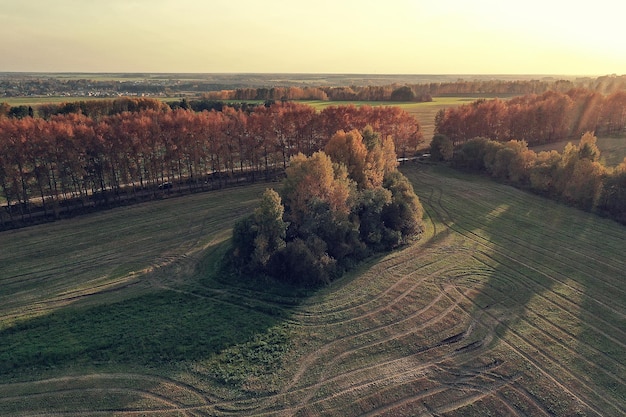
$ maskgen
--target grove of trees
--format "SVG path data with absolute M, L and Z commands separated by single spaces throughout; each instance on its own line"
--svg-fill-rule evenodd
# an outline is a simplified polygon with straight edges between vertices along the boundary
M 118 106 L 123 111 L 89 117 L 79 113 L 56 114 L 46 119 L 29 117 L 18 118 L 0 117 L 0 192 L 7 205 L 0 219 L 29 218 L 37 208 L 47 216 L 58 216 L 66 200 L 77 199 L 83 204 L 108 203 L 113 200 L 136 195 L 147 189 L 154 190 L 160 185 L 174 183 L 190 189 L 221 182 L 228 176 L 246 176 L 254 180 L 255 176 L 267 175 L 273 170 L 286 168 L 290 158 L 298 154 L 311 155 L 324 147 L 334 133 L 340 130 L 349 131 L 371 125 L 383 138 L 393 137 L 395 148 L 404 153 L 413 152 L 423 139 L 418 121 L 398 107 L 332 106 L 318 113 L 310 106 L 288 102 L 256 107 L 244 110 L 225 107 L 220 111 L 215 110 L 198 112 L 181 108 L 173 110 L 157 100 L 110 102 L 103 107 Z
M 322 149 L 309 156 L 299 153 L 291 158 L 280 193 L 268 188 L 263 196 L 261 204 L 254 212 L 236 224 L 233 231 L 233 262 L 245 273 L 263 274 L 298 285 L 313 286 L 330 282 L 352 266 L 372 253 L 392 249 L 419 235 L 423 229 L 422 219 L 423 209 L 410 183 L 397 169 L 398 164 L 391 137 L 383 139 L 368 125 L 361 131 L 354 129 L 348 132 L 341 130 L 335 133 Z
M 505 101 L 500 99 L 482 100 L 456 107 L 443 109 L 437 114 L 435 122 L 435 132 L 446 136 L 456 145 L 476 137 L 487 137 L 496 141 L 523 140 L 530 145 L 577 139 L 588 130 L 598 135 L 626 135 L 626 91 L 618 91 L 606 96 L 593 90 L 583 89 L 573 89 L 566 92 L 549 91 L 539 95 L 534 94 L 517 97 Z
M 626 225 L 626 159 L 616 167 L 606 167 L 600 160 L 600 151 L 596 144 L 597 139 L 591 132 L 583 134 L 578 144 L 569 143 L 562 153 L 555 151 L 544 151 L 537 153 L 529 149 L 525 141 L 511 140 L 503 143 L 482 137 L 476 137 L 465 142 L 457 148 L 452 159 L 453 165 L 461 168 L 484 172 L 497 179 L 567 203 L 586 210 L 606 215 Z M 445 142 L 446 138 L 442 136 L 438 141 Z

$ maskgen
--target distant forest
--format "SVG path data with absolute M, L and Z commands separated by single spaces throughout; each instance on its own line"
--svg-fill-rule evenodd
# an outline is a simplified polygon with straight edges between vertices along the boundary
M 564 93 L 577 88 L 588 89 L 601 94 L 608 94 L 618 91 L 626 91 L 626 76 L 619 77 L 602 77 L 592 80 L 475 80 L 460 80 L 452 82 L 433 82 L 420 84 L 348 86 L 292 87 L 254 88 L 242 88 L 204 93 L 204 97 L 213 100 L 320 100 L 343 101 L 376 101 L 419 102 L 432 101 L 432 97 L 441 96 L 480 95 L 502 96 L 507 97 L 532 94 L 540 94 L 551 91 Z
M 301 100 L 426 101 L 431 97 L 450 95 L 487 95 L 507 96 L 531 94 L 541 94 L 547 91 L 565 92 L 575 88 L 589 89 L 604 95 L 626 89 L 626 75 L 612 75 L 599 77 L 509 76 L 470 75 L 464 76 L 442 75 L 376 75 L 308 74 L 68 74 L 0 73 L 0 97 L 50 96 L 93 97 L 143 96 L 154 97 L 189 97 L 219 100 Z
M 546 143 L 551 143 L 566 140 L 578 140 L 584 132 L 593 132 L 601 136 L 618 136 L 626 134 L 626 91 L 618 91 L 608 95 L 603 95 L 593 90 L 578 88 L 565 92 L 549 91 L 539 95 L 534 94 L 515 97 L 508 100 L 495 99 L 491 100 L 479 100 L 469 104 L 441 110 L 436 116 L 434 132 L 446 135 L 456 146 L 475 137 L 486 137 L 497 141 L 524 140 L 531 146 Z

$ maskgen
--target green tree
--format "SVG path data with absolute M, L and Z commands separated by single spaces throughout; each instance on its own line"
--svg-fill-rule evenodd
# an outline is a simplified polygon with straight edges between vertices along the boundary
M 444 134 L 435 134 L 432 139 L 430 146 L 430 150 L 431 158 L 436 161 L 447 161 L 451 160 L 453 156 L 454 148 L 452 141 Z
M 259 207 L 255 209 L 253 217 L 254 223 L 253 229 L 257 232 L 254 241 L 254 251 L 252 255 L 252 261 L 265 267 L 271 255 L 285 246 L 285 241 L 287 225 L 283 220 L 284 208 L 280 197 L 278 193 L 272 189 L 266 189 L 262 197 Z
M 259 205 L 251 215 L 247 216 L 235 224 L 233 230 L 233 238 L 234 256 L 238 265 L 253 268 L 264 269 L 272 255 L 283 248 L 285 244 L 287 225 L 283 220 L 284 208 L 277 192 L 271 189 L 266 189 Z
M 406 102 L 415 100 L 415 94 L 409 86 L 403 86 L 393 90 L 390 97 L 392 101 L 397 101 Z
M 384 207 L 381 218 L 385 225 L 392 230 L 400 232 L 401 236 L 401 242 L 405 242 L 411 237 L 421 234 L 424 228 L 423 221 L 423 208 L 411 184 L 407 178 L 398 171 L 395 171 L 388 174 L 385 178 L 383 186 L 391 192 L 392 196 L 392 201 Z

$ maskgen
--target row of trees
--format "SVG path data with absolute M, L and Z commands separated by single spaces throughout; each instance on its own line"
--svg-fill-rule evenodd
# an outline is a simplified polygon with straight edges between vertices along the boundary
M 417 102 L 432 101 L 432 97 L 428 93 L 416 94 L 412 86 L 387 85 L 385 86 L 360 86 L 338 87 L 284 87 L 262 88 L 243 88 L 232 90 L 224 90 L 205 93 L 204 97 L 213 100 L 310 100 L 355 101 L 413 101 Z
M 433 82 L 420 84 L 351 86 L 334 87 L 328 86 L 254 88 L 242 88 L 209 92 L 204 95 L 209 99 L 214 100 L 316 100 L 351 101 L 432 101 L 432 97 L 439 96 L 462 95 L 493 95 L 514 96 L 534 94 L 541 94 L 551 91 L 563 93 L 578 88 L 585 88 L 605 94 L 626 90 L 626 77 L 602 77 L 597 79 L 565 80 L 458 80 L 454 82 Z
M 451 141 L 443 135 L 436 135 L 431 143 L 432 157 L 439 160 L 450 160 L 457 167 L 484 172 L 495 178 L 578 207 L 587 210 L 607 215 L 626 225 L 626 159 L 616 167 L 606 167 L 600 160 L 600 151 L 596 144 L 597 138 L 590 132 L 583 134 L 578 144 L 569 143 L 562 153 L 555 151 L 544 151 L 537 153 L 528 149 L 526 142 L 515 140 L 500 142 L 481 137 L 474 138 L 464 143 L 453 153 Z
M 100 118 L 126 112 L 138 112 L 144 110 L 163 110 L 180 108 L 200 112 L 206 110 L 222 111 L 224 107 L 231 107 L 249 113 L 262 104 L 247 102 L 235 103 L 231 102 L 227 104 L 223 101 L 217 101 L 206 99 L 195 99 L 189 100 L 185 98 L 166 102 L 149 98 L 136 98 L 125 97 L 111 100 L 96 100 L 41 104 L 34 107 L 25 105 L 11 106 L 6 103 L 0 103 L 0 117 L 20 118 L 29 117 L 39 117 L 47 119 L 57 115 L 80 114 L 93 118 Z
M 94 118 L 72 113 L 44 119 L 27 117 L 22 119 L 0 118 L 0 188 L 11 216 L 16 205 L 22 216 L 35 204 L 42 206 L 44 211 L 58 213 L 61 201 L 73 198 L 87 198 L 97 194 L 111 198 L 168 183 L 185 183 L 190 187 L 210 181 L 220 181 L 224 175 L 266 173 L 275 168 L 285 168 L 290 157 L 299 153 L 310 155 L 324 147 L 331 136 L 339 130 L 361 129 L 370 124 L 384 137 L 393 136 L 397 148 L 406 153 L 414 151 L 423 139 L 416 119 L 399 108 L 341 106 L 328 108 L 318 113 L 310 106 L 292 103 L 278 103 L 270 106 L 259 106 L 248 112 L 227 107 L 220 111 L 206 111 L 199 113 L 184 109 L 172 110 L 168 107 L 121 113 L 110 116 Z
M 480 100 L 467 105 L 444 109 L 437 114 L 435 122 L 435 132 L 446 135 L 456 145 L 475 137 L 488 137 L 496 141 L 523 140 L 532 145 L 578 138 L 585 132 L 592 131 L 599 135 L 617 135 L 626 134 L 626 91 L 620 91 L 606 96 L 588 89 L 576 89 L 563 93 L 552 91 L 539 95 L 529 95 L 518 97 L 505 101 L 499 99 L 489 100 Z
M 328 142 L 323 151 L 319 151 L 308 157 L 300 153 L 291 159 L 280 194 L 270 188 L 264 193 L 261 204 L 253 213 L 236 224 L 233 231 L 234 263 L 246 273 L 264 274 L 295 284 L 311 286 L 330 282 L 352 265 L 374 252 L 392 249 L 423 232 L 422 207 L 409 182 L 397 169 L 398 163 L 391 138 L 383 139 L 368 126 L 361 132 L 356 129 L 349 132 L 339 131 Z

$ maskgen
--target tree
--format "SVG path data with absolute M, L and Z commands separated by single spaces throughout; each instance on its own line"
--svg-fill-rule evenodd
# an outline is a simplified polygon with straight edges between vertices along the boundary
M 285 247 L 285 241 L 287 225 L 283 220 L 284 209 L 279 194 L 272 189 L 266 189 L 262 196 L 260 204 L 251 215 L 247 216 L 235 224 L 233 231 L 233 239 L 234 255 L 239 265 L 256 270 L 264 271 L 271 257 Z
M 435 134 L 432 139 L 430 146 L 430 150 L 431 158 L 435 161 L 447 161 L 451 160 L 453 156 L 454 148 L 452 141 L 444 134 Z
M 344 164 L 347 168 L 349 177 L 356 182 L 358 187 L 363 188 L 366 186 L 366 179 L 365 170 L 368 151 L 363 140 L 362 136 L 358 130 L 355 129 L 347 133 L 341 130 L 335 133 L 326 145 L 324 151 L 334 162 Z
M 391 101 L 407 102 L 415 100 L 415 94 L 409 86 L 403 86 L 394 90 L 391 94 Z
M 252 261 L 266 267 L 268 261 L 273 254 L 285 246 L 285 241 L 287 225 L 283 220 L 284 209 L 279 194 L 272 189 L 266 189 L 262 197 L 259 207 L 255 209 L 253 217 L 254 221 L 253 226 L 256 235 L 254 239 L 254 251 L 252 257 Z
M 579 156 L 580 159 L 586 159 L 590 160 L 594 162 L 598 161 L 600 157 L 600 151 L 597 145 L 597 138 L 592 132 L 587 132 L 583 134 L 580 140 L 578 148 Z
M 602 187 L 601 208 L 610 214 L 614 218 L 626 225 L 626 156 L 621 164 L 615 167 L 610 174 L 606 176 Z
M 388 174 L 385 178 L 383 186 L 391 192 L 392 198 L 392 202 L 384 207 L 381 217 L 386 227 L 392 230 L 400 232 L 401 238 L 398 243 L 403 243 L 409 238 L 420 234 L 424 228 L 422 220 L 423 216 L 423 208 L 411 184 L 407 178 L 398 171 L 395 171 Z
M 291 159 L 290 164 L 286 171 L 286 178 L 284 182 L 282 194 L 287 213 L 287 220 L 296 224 L 300 224 L 309 211 L 309 203 L 315 199 L 328 203 L 329 208 L 334 215 L 347 215 L 350 211 L 348 201 L 352 186 L 345 167 L 333 163 L 330 157 L 320 150 L 308 158 L 302 154 L 298 154 Z

